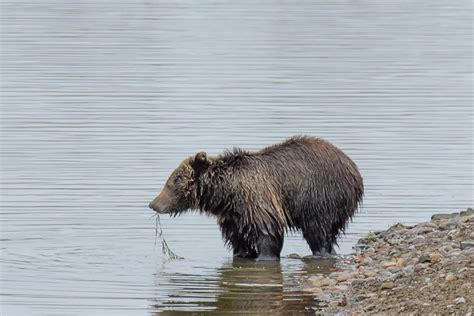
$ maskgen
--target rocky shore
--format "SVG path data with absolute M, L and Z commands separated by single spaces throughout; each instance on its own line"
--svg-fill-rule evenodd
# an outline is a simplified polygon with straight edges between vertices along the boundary
M 422 315 L 429 314 L 446 315 L 450 314 L 461 315 L 472 315 L 474 308 L 474 209 L 468 209 L 460 213 L 432 215 L 431 221 L 413 226 L 397 224 L 384 231 L 372 233 L 361 239 L 355 247 L 355 253 L 342 258 L 338 264 L 338 270 L 328 275 L 318 275 L 307 278 L 304 282 L 307 291 L 314 292 L 319 299 L 320 313 L 346 315 L 375 314 L 399 314 Z

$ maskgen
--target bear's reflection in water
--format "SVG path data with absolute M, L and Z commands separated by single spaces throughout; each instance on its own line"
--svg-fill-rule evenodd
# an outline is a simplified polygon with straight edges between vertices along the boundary
M 318 298 L 308 291 L 304 291 L 301 282 L 305 277 L 319 273 L 329 273 L 335 270 L 335 259 L 326 259 L 322 260 L 308 259 L 301 260 L 283 259 L 284 263 L 272 261 L 266 262 L 258 262 L 242 259 L 235 259 L 217 270 L 217 279 L 213 279 L 215 287 L 213 292 L 206 295 L 199 291 L 197 279 L 202 278 L 197 276 L 188 276 L 190 284 L 194 285 L 188 287 L 189 291 L 177 293 L 165 301 L 157 302 L 154 306 L 160 315 L 173 314 L 178 311 L 182 313 L 190 312 L 199 314 L 246 313 L 255 315 L 262 314 L 288 313 L 313 314 L 318 308 Z M 202 280 L 209 287 L 210 279 Z M 181 283 L 178 288 L 183 288 Z M 186 281 L 181 279 L 180 283 Z

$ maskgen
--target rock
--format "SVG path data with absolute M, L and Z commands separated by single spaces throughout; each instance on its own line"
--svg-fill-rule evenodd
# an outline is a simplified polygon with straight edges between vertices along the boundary
M 303 258 L 298 254 L 294 253 L 290 254 L 287 256 L 287 258 L 292 259 L 299 259 Z
M 413 265 L 407 265 L 403 270 L 405 274 L 409 276 L 410 275 L 414 273 L 415 271 L 415 266 Z
M 401 270 L 395 267 L 389 267 L 387 270 L 389 273 L 394 274 L 399 272 Z
M 333 308 L 338 307 L 346 306 L 347 305 L 347 301 L 345 297 L 343 297 L 336 300 L 331 301 L 328 305 L 328 306 Z
M 353 295 L 355 296 L 352 298 L 355 302 L 359 302 L 365 299 L 366 297 L 367 299 L 367 295 L 366 295 L 362 293 L 360 294 Z
M 466 303 L 466 301 L 464 297 L 457 297 L 454 301 L 455 304 L 457 305 Z
M 421 235 L 433 232 L 433 231 L 437 230 L 438 227 L 435 225 L 430 225 L 430 223 L 425 223 L 427 224 L 423 224 L 413 229 L 413 232 L 416 234 Z
M 386 240 L 388 244 L 389 243 L 392 246 L 396 246 L 400 244 L 402 241 L 403 243 L 403 239 L 402 239 L 398 237 L 396 238 L 391 238 Z
M 335 289 L 339 292 L 345 292 L 348 288 L 348 286 L 346 285 L 337 285 L 333 288 Z
M 321 288 L 317 287 L 312 287 L 310 288 L 304 288 L 303 291 L 305 292 L 309 292 L 316 295 L 319 295 L 323 293 L 323 290 Z
M 445 255 L 449 253 L 449 250 L 450 252 L 453 248 L 449 245 L 445 245 L 437 249 L 441 252 L 441 253 Z
M 415 271 L 418 272 L 423 270 L 429 267 L 429 263 L 420 263 L 415 266 Z
M 474 215 L 474 210 L 473 208 L 469 208 L 464 211 L 461 211 L 460 214 L 461 217 L 470 216 L 470 215 Z
M 459 269 L 457 273 L 460 274 L 468 270 L 468 268 L 466 267 L 462 267 L 464 268 Z
M 455 280 L 456 278 L 453 273 L 448 273 L 445 278 L 446 282 L 451 282 Z
M 365 250 L 369 248 L 370 248 L 370 246 L 366 244 L 355 244 L 357 245 L 353 246 L 353 249 L 357 251 L 357 250 L 362 251 L 360 250 Z
M 372 258 L 368 257 L 366 257 L 365 259 L 364 257 L 363 264 L 366 265 L 370 265 L 372 264 L 374 260 Z
M 367 236 L 363 237 L 358 240 L 358 244 L 365 245 L 371 244 L 372 243 L 376 241 L 377 239 L 376 235 L 373 233 L 369 233 Z
M 454 219 L 449 219 L 451 220 L 441 222 L 438 227 L 439 227 L 440 230 L 451 230 L 457 227 L 458 225 L 457 221 Z
M 448 219 L 455 218 L 460 214 L 457 213 L 454 213 L 450 214 L 438 214 L 432 215 L 431 220 L 433 221 L 444 220 Z
M 352 273 L 348 273 L 342 274 L 336 277 L 336 280 L 339 282 L 343 282 L 353 278 L 358 275 L 356 274 L 358 273 L 353 272 Z
M 463 222 L 466 223 L 474 223 L 474 215 L 470 215 L 472 216 L 468 216 L 463 219 Z
M 425 263 L 430 262 L 430 260 L 429 256 L 425 255 L 421 255 L 418 260 L 418 263 Z
M 396 266 L 397 268 L 401 268 L 405 265 L 406 261 L 405 259 L 401 258 L 396 261 Z
M 389 280 L 393 282 L 397 280 L 398 279 L 402 278 L 404 276 L 400 273 L 396 273 L 392 274 L 389 278 Z
M 465 241 L 461 241 L 460 246 L 461 250 L 469 249 L 470 248 L 474 248 L 474 241 L 472 240 L 467 240 Z
M 471 286 L 471 282 L 468 282 L 461 285 L 461 290 L 466 291 L 470 291 L 472 284 Z
M 408 241 L 410 244 L 415 245 L 422 243 L 426 242 L 425 241 L 425 237 L 423 236 L 417 236 Z
M 391 289 L 395 286 L 393 282 L 389 281 L 387 282 L 383 282 L 381 286 L 381 288 L 382 290 L 387 289 Z
M 396 266 L 397 262 L 395 261 L 385 261 L 387 262 L 382 262 L 382 266 L 384 269 L 388 269 L 387 268 Z
M 431 253 L 429 256 L 429 258 L 430 262 L 435 263 L 436 263 L 440 262 L 443 258 L 443 256 L 438 253 Z
M 312 280 L 312 285 L 315 287 L 323 287 L 332 285 L 336 283 L 335 281 L 329 278 L 319 278 L 321 279 Z
M 456 257 L 460 255 L 461 255 L 461 251 L 458 250 L 458 249 L 455 249 L 451 250 L 448 254 L 448 256 L 452 257 Z
M 373 310 L 376 306 L 375 304 L 370 304 L 364 307 L 364 311 L 369 311 Z
M 365 271 L 364 274 L 364 276 L 368 278 L 372 278 L 372 277 L 376 276 L 376 272 L 372 271 Z
M 405 305 L 410 307 L 412 306 L 416 306 L 417 304 L 417 300 L 415 299 L 409 299 L 411 300 L 407 300 L 405 303 Z

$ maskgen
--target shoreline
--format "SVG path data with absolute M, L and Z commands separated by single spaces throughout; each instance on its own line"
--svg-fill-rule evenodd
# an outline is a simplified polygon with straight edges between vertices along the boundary
M 403 313 L 416 315 L 421 314 L 456 314 L 471 315 L 474 310 L 474 295 L 472 294 L 474 282 L 474 209 L 470 208 L 464 211 L 450 214 L 437 214 L 432 216 L 430 221 L 411 226 L 400 224 L 395 224 L 386 230 L 372 233 L 363 238 L 354 246 L 355 252 L 338 259 L 338 270 L 328 275 L 319 274 L 305 278 L 302 282 L 304 290 L 314 293 L 320 303 L 316 313 L 346 315 L 373 314 L 392 314 Z

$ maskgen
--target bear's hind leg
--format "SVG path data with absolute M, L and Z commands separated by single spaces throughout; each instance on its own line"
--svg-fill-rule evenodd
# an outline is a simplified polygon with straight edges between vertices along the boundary
M 259 261 L 279 260 L 281 251 L 283 246 L 283 235 L 275 237 L 273 236 L 266 235 L 262 236 L 258 239 L 257 246 L 257 251 L 258 255 L 256 260 Z
M 323 232 L 319 228 L 316 223 L 307 223 L 302 229 L 304 239 L 306 240 L 312 252 L 313 256 L 321 256 L 327 254 L 326 243 L 325 237 Z
M 334 255 L 336 255 L 335 246 L 337 246 L 337 233 L 335 234 L 331 233 L 326 237 L 326 241 L 325 248 L 324 247 L 325 254 Z

